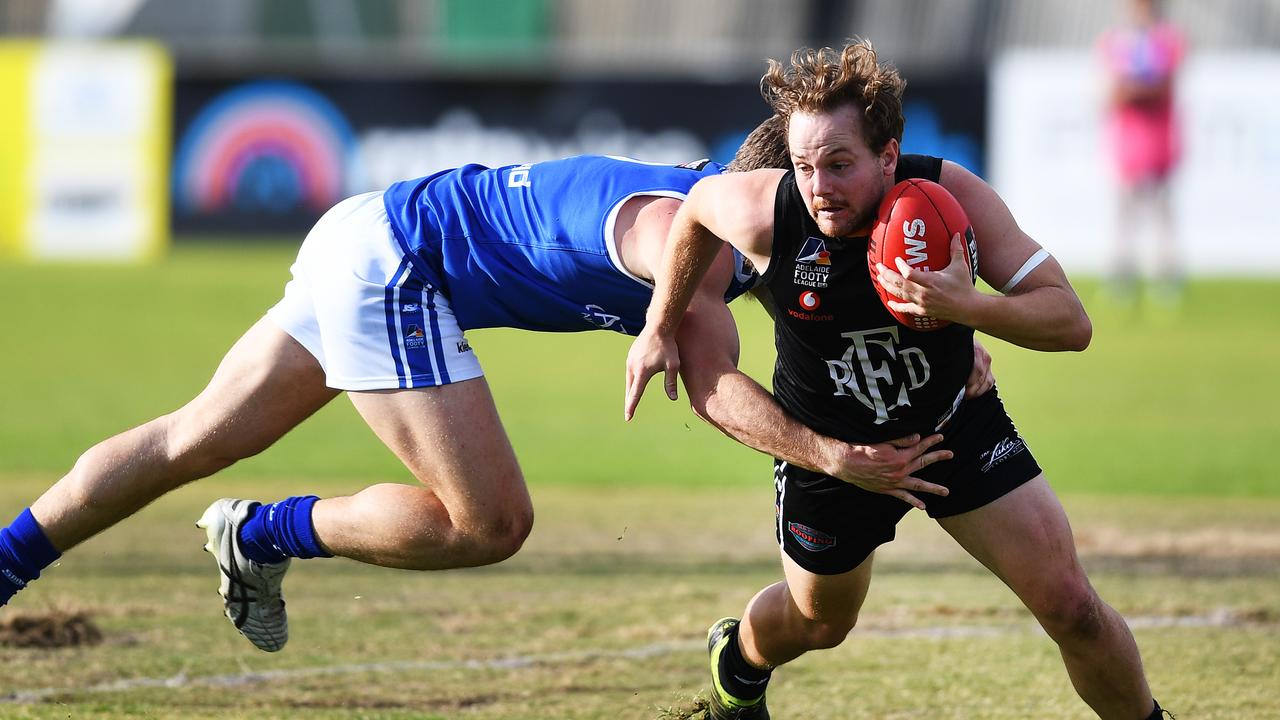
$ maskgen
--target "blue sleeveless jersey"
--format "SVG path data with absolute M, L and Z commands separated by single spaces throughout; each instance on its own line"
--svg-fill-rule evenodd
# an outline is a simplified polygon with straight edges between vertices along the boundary
M 471 165 L 392 185 L 383 196 L 394 235 L 420 278 L 445 294 L 461 328 L 507 327 L 547 331 L 578 331 L 604 328 L 633 335 L 641 330 L 653 286 L 623 269 L 613 241 L 613 222 L 623 202 L 636 195 L 650 195 L 683 198 L 697 180 L 721 172 L 721 166 L 709 162 L 701 169 L 644 163 L 623 158 L 584 156 L 555 161 L 493 168 Z M 725 297 L 727 301 L 749 290 L 758 279 L 735 253 L 735 278 Z

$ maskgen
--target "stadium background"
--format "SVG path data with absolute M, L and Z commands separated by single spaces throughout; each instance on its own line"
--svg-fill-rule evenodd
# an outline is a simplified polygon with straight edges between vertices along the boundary
M 0 507 L 15 513 L 98 439 L 170 410 L 200 389 L 228 345 L 277 298 L 301 234 L 330 202 L 389 181 L 467 162 L 501 164 L 593 151 L 675 163 L 704 155 L 723 161 L 767 110 L 755 89 L 765 59 L 863 34 L 908 77 L 906 150 L 946 155 L 980 172 L 1001 190 L 1023 225 L 1065 262 L 1096 323 L 1095 345 L 1082 355 L 1040 355 L 991 341 L 997 376 L 1019 425 L 1067 503 L 1094 584 L 1133 621 L 1159 693 L 1192 717 L 1280 717 L 1280 490 L 1268 451 L 1280 438 L 1272 409 L 1280 393 L 1280 241 L 1271 216 L 1280 170 L 1280 1 L 1166 2 L 1192 44 L 1180 96 L 1188 122 L 1188 159 L 1177 180 L 1177 214 L 1193 277 L 1179 306 L 1109 304 L 1096 279 L 1106 263 L 1112 198 L 1097 127 L 1102 89 L 1092 43 L 1120 15 L 1118 2 L 896 1 L 289 0 L 1 1 L 0 205 Z M 0 717 L 292 717 L 303 708 L 317 717 L 652 717 L 667 706 L 678 716 L 704 684 L 697 635 L 778 573 L 769 538 L 771 486 L 767 462 L 702 425 L 682 406 L 651 397 L 630 427 L 618 420 L 626 339 L 598 332 L 567 337 L 487 331 L 473 337 L 536 498 L 539 525 L 524 552 L 495 569 L 425 576 L 340 564 L 299 567 L 290 581 L 297 642 L 281 657 L 250 653 L 210 607 L 212 578 L 188 524 L 213 496 L 348 492 L 372 480 L 404 480 L 403 471 L 340 400 L 264 454 L 175 494 L 71 554 L 0 617 Z M 1047 642 L 1029 629 L 1026 613 L 929 523 L 913 516 L 886 552 L 858 641 L 787 670 L 775 706 L 796 717 L 1083 717 Z M 103 629 L 103 643 L 52 649 L 3 648 L 19 612 L 86 614 Z M 756 307 L 737 307 L 747 372 L 767 380 L 771 364 L 770 330 Z M 40 101 L 24 100 L 34 57 L 59 57 L 54 122 L 41 126 Z M 115 137 L 107 116 L 135 123 Z M 117 63 L 121 47 L 145 59 Z M 155 114 L 124 112 L 135 99 Z
M 724 161 L 765 111 L 756 89 L 765 58 L 784 58 L 799 45 L 839 44 L 850 35 L 865 34 L 908 75 L 906 150 L 946 155 L 988 178 L 1001 190 L 1024 224 L 1071 269 L 1101 270 L 1106 261 L 1113 209 L 1100 133 L 1103 82 L 1092 46 L 1101 31 L 1118 20 L 1122 3 L 1100 0 L 1070 4 L 992 0 L 934 2 L 604 2 L 533 0 L 475 3 L 464 0 L 280 0 L 273 2 L 9 1 L 0 15 L 0 29 L 11 36 L 156 40 L 174 61 L 173 77 L 155 81 L 166 121 L 148 134 L 172 133 L 166 147 L 173 234 L 299 232 L 339 198 L 470 161 L 498 165 L 595 151 L 672 162 L 705 156 Z M 1168 14 L 1187 34 L 1192 51 L 1179 85 L 1188 153 L 1176 187 L 1178 221 L 1192 270 L 1203 272 L 1280 272 L 1280 249 L 1255 228 L 1266 225 L 1267 190 L 1280 180 L 1280 87 L 1280 6 L 1273 0 L 1228 0 L 1222 3 L 1168 2 Z M 87 74 L 78 96 L 62 103 L 92 117 L 95 76 Z M 69 188 L 70 199 L 34 200 L 82 214 L 89 203 Z M 1214 235 L 1231 235 L 1234 252 L 1217 253 Z M 22 164 L 0 165 L 0 179 L 23 172 Z M 33 115 L 32 124 L 66 121 Z

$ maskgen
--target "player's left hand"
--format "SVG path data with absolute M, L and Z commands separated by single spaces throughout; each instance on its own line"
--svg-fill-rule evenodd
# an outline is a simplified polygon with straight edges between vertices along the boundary
M 649 380 L 660 371 L 664 372 L 664 386 L 668 397 L 673 401 L 678 398 L 676 380 L 680 366 L 679 351 L 673 338 L 660 335 L 646 327 L 637 337 L 629 350 L 626 365 L 626 386 L 624 404 L 624 420 L 629 421 L 633 415 Z
M 952 258 L 946 268 L 934 272 L 911 267 L 901 258 L 895 258 L 897 272 L 880 263 L 876 264 L 877 280 L 885 290 L 903 301 L 891 301 L 886 304 L 893 310 L 919 316 L 928 316 L 964 324 L 965 311 L 970 300 L 977 291 L 974 287 L 969 269 L 964 256 L 964 250 L 960 233 L 952 236 L 950 252 Z

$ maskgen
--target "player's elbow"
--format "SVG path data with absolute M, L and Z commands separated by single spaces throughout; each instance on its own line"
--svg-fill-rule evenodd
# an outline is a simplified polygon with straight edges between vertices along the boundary
M 1061 338 L 1062 350 L 1067 351 L 1079 352 L 1085 350 L 1091 343 L 1093 331 L 1091 320 L 1082 310 L 1074 322 L 1065 324 Z
M 1055 317 L 1048 317 L 1044 327 L 1052 328 L 1054 350 L 1061 351 L 1079 352 L 1085 350 L 1091 343 L 1093 332 L 1092 322 L 1082 303 L 1073 291 L 1067 290 L 1058 297 L 1056 303 L 1058 310 Z
M 1083 317 L 1077 343 L 1074 349 L 1077 351 L 1084 351 L 1091 343 L 1093 332 L 1092 323 L 1087 317 Z
M 690 405 L 691 410 L 702 420 L 711 422 L 714 392 L 711 387 L 703 386 L 686 379 L 685 389 Z
M 722 428 L 728 409 L 718 381 L 720 376 L 713 377 L 686 378 L 685 388 L 692 411 L 702 420 L 715 427 Z
M 692 411 L 703 420 L 716 425 L 715 417 L 717 413 L 718 392 L 725 377 L 736 369 L 729 356 L 712 355 L 690 352 L 681 354 L 681 377 Z M 692 344 L 686 343 L 684 347 L 688 348 Z

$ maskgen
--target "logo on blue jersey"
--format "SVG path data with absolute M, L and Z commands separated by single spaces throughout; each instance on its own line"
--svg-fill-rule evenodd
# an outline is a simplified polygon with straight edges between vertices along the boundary
M 818 552 L 835 547 L 837 538 L 797 522 L 788 522 L 788 530 L 801 546 L 812 552 Z
M 401 310 L 403 312 L 419 312 L 421 309 L 420 305 L 416 303 L 409 303 L 402 305 Z
M 626 328 L 622 325 L 620 316 L 606 312 L 601 306 L 590 304 L 585 306 L 586 312 L 582 314 L 583 319 L 599 329 L 608 329 L 627 334 Z
M 422 328 L 415 324 L 410 324 L 404 337 L 404 342 L 406 349 L 420 349 L 426 346 L 426 334 Z

